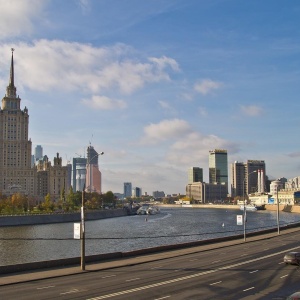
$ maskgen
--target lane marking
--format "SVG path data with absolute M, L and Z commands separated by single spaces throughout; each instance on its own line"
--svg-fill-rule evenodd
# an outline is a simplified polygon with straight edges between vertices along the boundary
M 258 272 L 260 270 L 255 270 L 248 273 L 252 274 Z
M 101 277 L 102 279 L 114 277 L 117 275 L 109 275 Z
M 166 299 L 172 297 L 169 295 L 164 297 L 153 299 L 155 300 L 159 300 Z
M 256 287 L 251 287 L 243 290 L 244 292 L 247 291 L 254 289 Z
M 60 295 L 63 295 L 75 293 L 79 292 L 79 290 L 78 289 L 75 289 L 71 290 L 67 292 L 60 293 Z
M 54 284 L 53 286 L 49 286 L 41 287 L 37 288 L 38 290 L 51 288 L 55 287 Z
M 215 285 L 223 282 L 221 281 L 217 281 L 219 282 L 215 282 L 210 284 L 211 286 L 214 285 Z
M 221 261 L 222 260 L 217 260 L 215 261 L 211 262 L 213 263 L 217 263 Z
M 130 281 L 140 280 L 140 278 L 132 278 L 134 279 L 129 279 L 125 281 L 127 282 L 132 282 Z
M 290 275 L 287 274 L 282 276 L 279 278 L 284 278 Z
M 271 257 L 280 255 L 293 250 L 299 249 L 299 247 L 295 247 L 286 250 L 267 255 L 266 256 L 253 259 L 230 265 L 223 267 L 218 268 L 207 271 L 202 272 L 189 275 L 164 281 L 163 281 L 148 285 L 121 291 L 113 293 L 95 297 L 87 299 L 88 300 L 100 300 L 110 298 L 117 296 L 124 295 L 157 287 L 159 287 L 170 284 L 199 277 L 205 275 L 215 273 L 219 271 L 231 269 L 240 266 L 248 264 L 262 260 L 266 258 L 270 258 Z

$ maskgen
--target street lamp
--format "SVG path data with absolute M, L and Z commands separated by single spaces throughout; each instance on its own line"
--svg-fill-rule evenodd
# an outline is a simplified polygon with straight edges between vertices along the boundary
M 256 173 L 258 171 L 254 170 L 256 171 L 251 172 L 248 174 L 246 176 L 243 181 L 243 193 L 244 209 L 243 213 L 244 215 L 244 223 L 243 221 L 244 225 L 244 243 L 246 240 L 246 208 L 245 193 L 245 180 L 248 179 L 249 179 L 249 177 L 252 173 Z M 247 181 L 248 183 L 248 180 Z
M 82 193 L 82 197 L 81 216 L 81 270 L 85 270 L 85 210 L 84 206 L 85 198 L 85 187 L 83 187 Z M 91 161 L 96 157 L 105 153 L 103 152 L 100 153 L 95 155 L 91 158 L 90 159 L 88 163 L 90 170 L 90 192 L 90 194 L 92 190 L 91 187 L 91 174 L 92 176 L 91 167 Z

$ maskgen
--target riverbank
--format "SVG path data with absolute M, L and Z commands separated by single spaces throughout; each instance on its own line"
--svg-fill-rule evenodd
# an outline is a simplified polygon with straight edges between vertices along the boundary
M 60 223 L 77 222 L 81 222 L 81 216 L 80 211 L 76 213 L 70 213 L 52 214 L 30 215 L 6 216 L 0 216 L 0 227 L 11 226 L 32 225 L 49 224 Z M 97 220 L 116 217 L 127 216 L 127 212 L 122 209 L 114 209 L 110 210 L 90 211 L 85 212 L 85 221 Z
M 233 209 L 238 210 L 240 209 L 240 205 L 216 204 L 194 204 L 188 205 L 168 204 L 160 204 L 157 206 L 164 207 L 172 207 L 172 208 L 176 207 L 178 208 L 182 207 L 189 208 L 187 207 L 194 208 L 208 208 L 229 209 Z M 300 213 L 300 205 L 279 205 L 279 211 L 295 213 Z M 278 207 L 276 204 L 268 204 L 266 205 L 265 206 L 265 210 L 270 211 L 277 211 Z

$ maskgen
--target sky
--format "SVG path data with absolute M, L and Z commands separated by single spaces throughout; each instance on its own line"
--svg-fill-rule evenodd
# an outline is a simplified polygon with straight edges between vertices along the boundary
M 209 150 L 224 149 L 228 151 L 228 170 L 230 183 L 230 164 L 235 161 L 264 160 L 266 164 L 266 173 L 271 180 L 283 177 L 289 179 L 300 175 L 299 103 L 300 85 L 300 0 L 282 0 L 146 0 L 0 0 L 0 90 L 4 98 L 8 83 L 11 54 L 11 48 L 15 48 L 14 55 L 15 86 L 21 99 L 21 109 L 27 107 L 30 115 L 29 130 L 33 153 L 36 145 L 42 145 L 43 153 L 52 161 L 58 152 L 65 164 L 72 161 L 73 157 L 86 157 L 87 146 L 92 145 L 99 153 L 103 151 L 104 155 L 99 157 L 99 168 L 102 174 L 102 190 L 123 193 L 123 182 L 131 182 L 133 187 L 140 187 L 143 192 L 151 195 L 153 191 L 163 191 L 167 194 L 179 193 L 184 194 L 188 179 L 187 170 L 191 167 L 203 167 L 204 181 L 208 182 L 208 160 Z

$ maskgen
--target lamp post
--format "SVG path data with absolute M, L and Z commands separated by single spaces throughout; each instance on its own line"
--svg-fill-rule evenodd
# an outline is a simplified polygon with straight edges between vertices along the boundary
M 249 179 L 249 175 L 253 174 L 251 173 L 255 173 L 258 171 L 254 170 L 256 171 L 251 172 L 248 174 L 246 176 L 243 181 L 243 193 L 244 209 L 243 213 L 244 221 L 243 219 L 244 227 L 244 242 L 246 242 L 246 209 L 245 192 L 245 180 L 248 179 Z
M 81 216 L 81 258 L 81 270 L 85 270 L 85 210 L 84 206 L 85 198 L 85 187 L 84 185 L 82 192 L 82 197 Z M 91 170 L 91 161 L 96 157 L 105 153 L 103 152 L 100 153 L 95 155 L 91 158 L 90 159 L 88 164 L 90 169 L 90 189 L 89 187 L 90 193 L 92 192 L 91 183 L 92 183 L 91 178 L 92 173 Z

